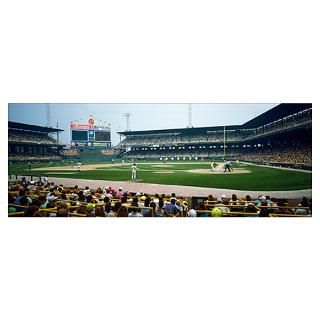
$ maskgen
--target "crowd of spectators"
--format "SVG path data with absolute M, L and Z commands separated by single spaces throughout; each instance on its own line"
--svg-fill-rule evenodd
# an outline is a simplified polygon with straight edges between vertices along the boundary
M 101 152 L 103 155 L 114 155 L 114 151 L 111 149 L 102 149 Z
M 278 148 L 258 147 L 244 148 L 241 146 L 237 148 L 227 148 L 226 157 L 233 160 L 252 161 L 267 164 L 275 164 L 279 163 L 290 164 L 299 164 L 312 165 L 312 151 L 311 146 L 290 147 L 290 146 Z M 159 149 L 152 150 L 149 148 L 146 150 L 131 150 L 125 153 L 123 157 L 127 159 L 153 159 L 168 158 L 168 160 L 186 160 L 198 158 L 199 159 L 214 159 L 224 157 L 223 148 L 219 147 L 215 148 L 210 148 L 188 147 L 181 149 L 177 147 L 163 150 Z
M 231 151 L 228 150 L 227 157 L 233 160 L 252 161 L 267 164 L 275 164 L 279 163 L 290 164 L 301 164 L 312 165 L 312 152 L 311 147 L 304 146 L 295 149 L 290 147 L 285 149 L 251 148 L 236 148 Z M 124 155 L 124 158 L 129 159 L 153 159 L 168 158 L 168 160 L 186 160 L 198 158 L 199 159 L 214 159 L 223 157 L 223 148 L 209 149 L 210 148 L 202 149 L 197 148 L 193 149 L 180 149 L 175 148 L 170 150 L 131 150 Z
M 56 155 L 46 155 L 42 156 L 38 155 L 18 154 L 14 154 L 12 153 L 8 155 L 8 160 L 10 161 L 19 162 L 32 161 L 30 162 L 44 161 L 48 161 L 48 162 L 52 161 L 56 161 L 61 160 L 61 157 Z
M 24 131 L 22 132 L 9 130 L 8 139 L 9 142 L 25 143 L 34 144 L 43 144 L 56 145 L 60 143 L 55 139 L 51 137 L 47 134 L 39 133 L 27 133 Z
M 96 217 L 199 217 L 222 216 L 257 216 L 266 217 L 272 215 L 311 215 L 311 201 L 304 197 L 301 202 L 289 207 L 286 199 L 277 199 L 262 195 L 256 199 L 252 199 L 249 194 L 243 199 L 238 198 L 234 193 L 230 199 L 223 195 L 217 199 L 209 194 L 208 198 L 192 206 L 190 199 L 174 194 L 159 194 L 151 195 L 143 192 L 131 193 L 120 188 L 115 189 L 110 186 L 93 189 L 88 186 L 81 188 L 79 186 L 67 187 L 50 182 L 45 178 L 41 181 L 27 181 L 23 178 L 9 186 L 8 198 L 9 216 L 42 217 L 67 217 L 71 216 Z
M 136 159 L 156 159 L 165 158 L 177 160 L 186 160 L 198 158 L 210 158 L 219 157 L 223 156 L 223 151 L 203 151 L 192 149 L 188 149 L 184 150 L 172 150 L 160 151 L 162 150 L 154 151 L 138 151 L 134 150 L 127 152 L 124 156 L 124 158 L 129 159 L 133 158 Z
M 180 133 L 144 134 L 136 135 L 127 135 L 125 139 L 117 147 L 125 147 L 161 145 L 173 145 L 189 143 L 206 143 L 211 142 L 216 143 L 220 143 L 224 141 L 224 130 L 217 130 L 215 131 L 207 131 L 204 135 L 203 133 L 195 134 L 185 134 L 183 131 Z M 256 128 L 248 129 L 226 130 L 226 140 L 229 142 L 240 142 L 248 138 L 258 137 L 265 134 L 296 126 L 302 123 L 309 122 L 312 118 L 312 112 L 311 108 L 306 110 L 289 116 Z
M 291 115 L 282 119 L 272 122 L 264 126 L 261 126 L 255 129 L 254 135 L 259 136 L 264 134 L 273 132 L 294 127 L 312 120 L 312 109 L 308 109 L 295 114 Z
M 130 147 L 139 146 L 166 145 L 174 145 L 190 143 L 202 143 L 215 142 L 220 143 L 224 141 L 224 132 L 220 130 L 221 131 L 212 132 L 205 134 L 196 134 L 192 135 L 178 134 L 170 134 L 148 135 L 150 134 L 142 135 L 128 135 L 117 147 L 123 147 L 132 146 Z M 226 138 L 229 142 L 241 140 L 249 135 L 248 131 L 226 131 Z
M 77 149 L 63 149 L 65 150 L 61 150 L 60 153 L 61 155 L 68 156 L 78 156 L 80 153 L 81 152 Z
M 312 165 L 312 151 L 311 147 L 303 146 L 305 147 L 299 147 L 298 149 L 288 148 L 282 150 L 274 149 L 268 149 L 258 150 L 260 149 L 252 150 L 237 155 L 237 159 L 244 161 L 254 161 L 263 163 L 278 164 L 276 163 L 291 164 L 301 164 Z

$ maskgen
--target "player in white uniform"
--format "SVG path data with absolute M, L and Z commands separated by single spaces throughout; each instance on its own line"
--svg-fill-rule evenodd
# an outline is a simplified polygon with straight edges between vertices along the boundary
M 213 172 L 215 168 L 216 165 L 214 161 L 211 163 L 211 171 Z
M 77 164 L 77 168 L 78 172 L 80 172 L 81 164 L 80 160 Z
M 137 179 L 136 178 L 137 167 L 135 163 L 131 166 L 132 174 L 132 179 L 133 181 Z

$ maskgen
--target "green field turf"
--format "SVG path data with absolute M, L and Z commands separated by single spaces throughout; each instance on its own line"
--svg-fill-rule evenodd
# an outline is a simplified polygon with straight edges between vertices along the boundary
M 300 172 L 240 164 L 239 167 L 251 171 L 251 173 L 233 174 L 216 174 L 212 175 L 208 174 L 193 173 L 182 171 L 193 169 L 209 169 L 210 167 L 208 163 L 168 162 L 167 166 L 155 167 L 147 162 L 138 163 L 138 169 L 137 176 L 138 182 L 163 184 L 172 185 L 179 185 L 231 189 L 257 191 L 285 191 L 292 190 L 311 189 L 312 185 L 312 177 L 311 173 Z M 124 166 L 118 165 L 111 167 L 106 167 L 93 170 L 77 172 L 70 170 L 70 164 L 65 164 L 59 163 L 50 165 L 46 164 L 33 165 L 32 168 L 44 168 L 50 166 L 51 170 L 35 171 L 28 171 L 27 165 L 15 165 L 9 166 L 9 174 L 30 175 L 38 176 L 45 175 L 55 177 L 73 178 L 99 180 L 126 181 L 131 179 L 131 162 Z M 55 171 L 55 166 L 66 165 L 65 175 L 62 171 Z M 173 173 L 155 173 L 163 170 L 172 171 L 176 171 Z M 237 169 L 237 163 L 232 166 Z M 73 172 L 73 174 L 66 174 L 69 172 Z

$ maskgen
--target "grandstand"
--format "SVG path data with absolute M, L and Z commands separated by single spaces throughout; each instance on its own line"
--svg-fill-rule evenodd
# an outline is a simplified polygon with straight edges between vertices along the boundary
M 281 104 L 242 125 L 174 129 L 139 131 L 123 131 L 118 133 L 123 139 L 117 147 L 122 150 L 121 156 L 128 159 L 151 160 L 166 158 L 174 160 L 214 159 L 225 158 L 256 162 L 256 163 L 310 169 L 312 165 L 311 150 L 312 114 L 312 104 Z
M 63 130 L 59 129 L 21 123 L 9 121 L 8 124 L 8 158 L 11 163 L 20 162 L 44 162 L 61 160 L 61 156 L 60 153 L 64 145 L 58 141 L 58 136 Z M 57 136 L 57 139 L 53 138 L 53 134 Z

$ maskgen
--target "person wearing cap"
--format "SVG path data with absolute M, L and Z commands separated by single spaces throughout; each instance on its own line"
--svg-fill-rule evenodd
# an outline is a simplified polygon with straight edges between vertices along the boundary
M 266 201 L 266 197 L 263 195 L 262 194 L 259 198 L 259 200 L 256 205 L 258 207 L 262 206 L 262 202 L 266 202 L 267 202 L 267 204 L 269 203 Z

